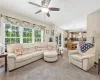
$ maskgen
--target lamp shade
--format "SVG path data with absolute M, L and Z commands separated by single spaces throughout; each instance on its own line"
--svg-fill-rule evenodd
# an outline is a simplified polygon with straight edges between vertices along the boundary
M 4 46 L 1 44 L 0 42 L 0 46 Z
M 3 46 L 0 42 L 0 54 L 3 50 Z
M 97 35 L 96 31 L 91 31 L 90 35 L 88 36 L 91 37 L 98 37 L 98 33 Z

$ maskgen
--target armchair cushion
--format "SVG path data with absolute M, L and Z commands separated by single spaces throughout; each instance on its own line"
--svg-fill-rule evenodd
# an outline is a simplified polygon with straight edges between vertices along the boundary
M 75 55 L 71 55 L 71 58 L 77 61 L 82 62 L 83 57 L 81 56 L 83 55 L 77 54 L 73 54 Z

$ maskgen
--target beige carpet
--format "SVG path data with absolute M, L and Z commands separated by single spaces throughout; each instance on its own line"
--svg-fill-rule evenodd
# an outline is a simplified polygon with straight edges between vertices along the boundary
M 0 77 L 3 77 L 1 78 L 0 79 L 1 80 L 99 80 L 99 75 L 97 73 L 97 69 L 95 68 L 93 68 L 87 72 L 84 71 L 70 63 L 69 62 L 67 57 L 67 53 L 66 55 L 65 53 L 63 58 L 59 57 L 59 60 L 57 62 L 53 63 L 48 63 L 46 62 L 42 59 L 32 63 L 28 65 L 13 71 L 7 74 L 5 74 L 1 76 Z M 2 70 L 1 72 L 3 72 Z

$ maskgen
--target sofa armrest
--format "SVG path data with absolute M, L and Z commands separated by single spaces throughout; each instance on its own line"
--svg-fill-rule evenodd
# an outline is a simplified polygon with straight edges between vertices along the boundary
M 84 55 L 83 58 L 84 59 L 88 59 L 96 56 L 93 54 L 86 54 L 88 55 Z
M 16 59 L 16 54 L 12 53 L 8 53 L 8 58 L 12 58 Z
M 95 57 L 94 54 L 90 54 L 88 55 L 83 57 L 83 70 L 87 71 L 94 66 Z
M 68 53 L 71 54 L 77 54 L 79 52 L 76 50 L 69 50 Z
M 11 70 L 15 69 L 16 65 L 15 67 L 16 61 L 16 54 L 12 53 L 8 53 L 8 68 L 10 72 Z

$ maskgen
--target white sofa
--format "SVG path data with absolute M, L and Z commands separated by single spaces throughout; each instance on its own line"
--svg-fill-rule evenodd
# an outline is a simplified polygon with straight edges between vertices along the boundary
M 48 43 L 41 43 L 27 44 L 11 44 L 7 46 L 8 58 L 8 67 L 9 71 L 13 70 L 20 67 L 32 62 L 33 62 L 42 58 L 43 58 L 43 53 L 49 51 L 48 46 L 48 45 L 52 44 L 53 47 L 54 45 L 54 49 L 52 50 L 56 51 L 56 44 L 52 42 Z M 19 56 L 18 56 L 14 53 L 14 49 L 18 47 L 23 47 L 23 55 Z M 38 46 L 39 49 L 41 49 L 41 51 L 38 51 L 34 48 L 37 48 L 34 46 Z
M 69 61 L 73 64 L 86 71 L 87 71 L 94 66 L 94 62 L 95 58 L 94 48 L 89 49 L 86 53 L 86 55 L 82 55 L 78 53 L 80 52 L 78 50 L 74 50 L 68 51 Z

